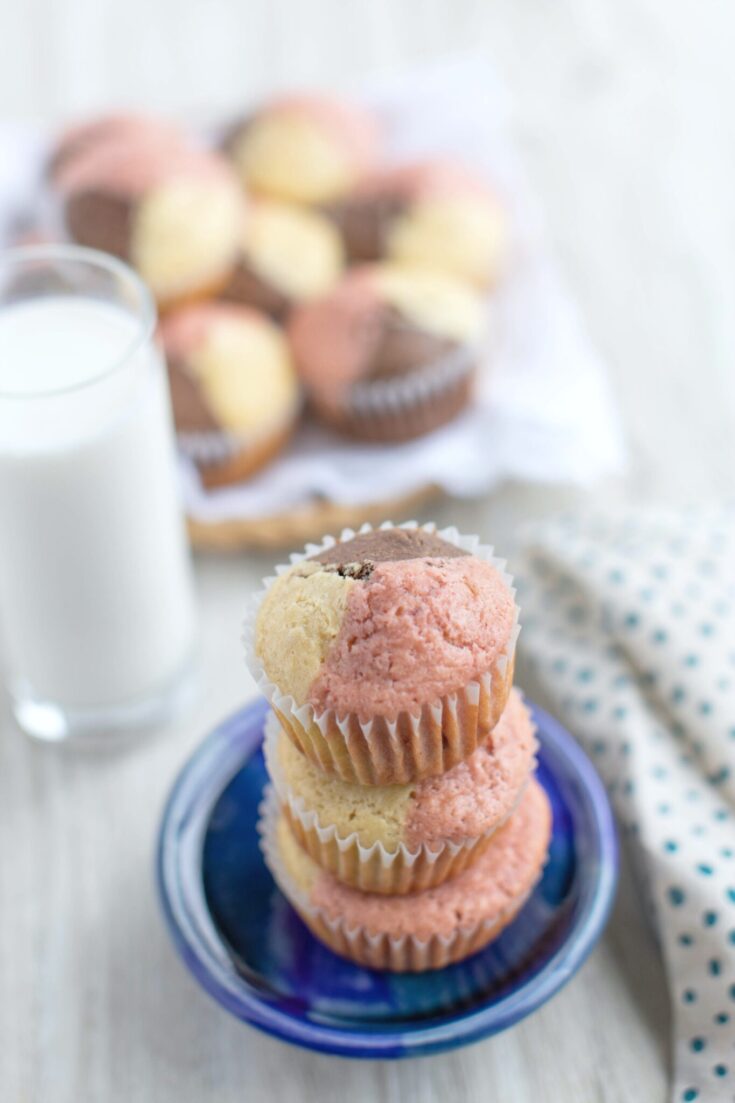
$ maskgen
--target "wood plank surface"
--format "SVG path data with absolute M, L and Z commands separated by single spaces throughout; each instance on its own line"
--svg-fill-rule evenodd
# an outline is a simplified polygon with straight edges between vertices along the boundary
M 366 76 L 470 49 L 492 59 L 511 89 L 516 139 L 543 207 L 555 249 L 613 376 L 630 442 L 631 472 L 624 485 L 597 489 L 589 499 L 656 497 L 674 502 L 735 493 L 735 378 L 735 145 L 732 140 L 735 69 L 731 62 L 732 5 L 589 0 L 519 0 L 345 4 L 337 0 L 176 3 L 171 0 L 126 0 L 126 4 L 35 0 L 0 6 L 0 102 L 4 116 L 46 120 L 120 101 L 184 112 L 193 105 L 230 110 L 251 96 L 294 83 L 326 81 L 347 89 Z M 74 755 L 36 748 L 16 733 L 5 706 L 0 714 L 0 1099 L 5 1103 L 258 1103 L 269 1100 L 371 1103 L 661 1103 L 667 1096 L 668 1012 L 657 948 L 643 923 L 627 873 L 609 932 L 583 969 L 556 1000 L 510 1032 L 453 1054 L 401 1063 L 354 1063 L 301 1052 L 258 1034 L 225 1015 L 195 986 L 175 956 L 163 928 L 153 887 L 153 845 L 162 803 L 178 768 L 207 729 L 254 691 L 238 650 L 240 615 L 247 592 L 272 564 L 269 554 L 199 557 L 197 568 L 202 615 L 203 687 L 198 709 L 176 732 L 124 754 Z M 521 521 L 581 500 L 571 492 L 507 487 L 489 501 L 436 505 L 436 519 L 478 532 L 511 554 Z

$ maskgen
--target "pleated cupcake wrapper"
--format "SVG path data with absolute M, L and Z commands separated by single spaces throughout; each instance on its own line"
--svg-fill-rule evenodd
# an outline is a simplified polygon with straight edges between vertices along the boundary
M 481 345 L 465 344 L 453 350 L 434 362 L 403 375 L 353 385 L 341 393 L 312 395 L 312 402 L 325 418 L 364 439 L 408 439 L 430 431 L 460 413 L 469 395 L 471 383 L 483 355 Z
M 384 379 L 378 379 L 370 383 L 356 383 L 350 388 L 349 401 L 344 404 L 352 414 L 360 415 L 368 413 L 373 416 L 388 411 L 392 413 L 405 409 L 411 409 L 418 402 L 426 402 L 442 395 L 458 381 L 463 379 L 473 371 L 481 355 L 479 346 L 467 344 L 452 350 L 440 359 L 416 371 Z
M 286 433 L 295 422 L 299 414 L 303 403 L 299 399 L 286 416 L 273 422 L 270 426 L 261 430 L 248 433 L 235 433 L 222 430 L 214 430 L 198 432 L 185 432 L 177 431 L 177 442 L 181 450 L 192 462 L 201 467 L 215 467 L 227 463 L 235 457 L 250 452 L 256 453 L 268 445 L 270 441 Z
M 323 825 L 315 811 L 306 807 L 305 801 L 288 786 L 277 756 L 277 745 L 280 732 L 278 721 L 273 713 L 269 713 L 265 727 L 264 754 L 268 773 L 285 815 L 298 842 L 317 864 L 339 880 L 361 891 L 393 895 L 402 895 L 435 887 L 457 875 L 483 854 L 494 835 L 514 812 L 525 791 L 526 783 L 521 787 L 510 811 L 490 829 L 478 836 L 457 842 L 448 841 L 434 849 L 424 844 L 413 850 L 401 842 L 392 852 L 379 840 L 369 846 L 361 844 L 357 831 L 341 836 L 335 825 Z M 535 769 L 535 760 L 529 772 L 530 777 Z
M 349 928 L 342 917 L 332 917 L 311 902 L 308 896 L 289 874 L 281 857 L 276 836 L 280 807 L 275 791 L 269 785 L 261 805 L 258 827 L 265 861 L 279 888 L 315 935 L 337 953 L 370 968 L 400 972 L 418 972 L 441 968 L 464 959 L 482 948 L 506 927 L 526 903 L 531 890 L 516 900 L 498 916 L 470 925 L 460 927 L 448 934 L 437 934 L 425 941 L 408 934 L 396 938 L 384 933 L 372 933 L 362 926 Z
M 331 709 L 318 715 L 309 703 L 300 705 L 269 679 L 255 651 L 255 627 L 259 609 L 272 582 L 293 565 L 332 546 L 338 541 L 328 535 L 320 544 L 307 544 L 305 552 L 292 554 L 290 564 L 276 566 L 276 576 L 264 579 L 264 587 L 252 600 L 245 619 L 243 639 L 247 663 L 261 693 L 267 698 L 287 734 L 301 751 L 325 772 L 349 782 L 366 785 L 405 784 L 446 772 L 473 753 L 488 737 L 502 713 L 512 684 L 515 648 L 519 630 L 517 605 L 508 644 L 491 669 L 456 692 L 421 708 L 419 714 L 400 712 L 394 721 L 379 716 L 363 722 L 354 714 L 339 716 Z M 478 537 L 461 535 L 455 527 L 438 530 L 433 522 L 420 526 L 412 520 L 397 527 L 436 532 L 441 538 L 494 565 L 515 596 L 511 577 L 505 570 L 505 561 L 494 557 L 492 548 L 481 544 Z M 353 529 L 344 529 L 340 538 L 344 542 L 357 534 Z M 364 524 L 358 532 L 372 532 L 372 525 Z M 394 528 L 392 522 L 383 522 L 381 529 Z

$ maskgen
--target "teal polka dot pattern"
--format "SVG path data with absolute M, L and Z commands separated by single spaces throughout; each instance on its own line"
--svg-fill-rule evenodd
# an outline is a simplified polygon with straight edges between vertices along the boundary
M 679 513 L 653 509 L 608 516 L 592 513 L 540 525 L 529 532 L 526 552 L 513 567 L 523 584 L 519 673 L 557 705 L 557 712 L 592 755 L 615 804 L 622 828 L 640 857 L 640 895 L 663 945 L 671 996 L 676 1005 L 674 1101 L 735 1100 L 735 848 L 731 810 L 735 801 L 735 506 L 714 509 L 695 507 Z

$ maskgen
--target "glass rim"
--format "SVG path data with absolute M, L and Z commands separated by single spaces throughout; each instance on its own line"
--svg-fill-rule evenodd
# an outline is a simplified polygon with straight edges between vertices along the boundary
M 132 267 L 116 257 L 102 251 L 72 244 L 61 243 L 10 247 L 0 251 L 0 274 L 13 267 L 20 268 L 26 264 L 73 262 L 91 269 L 101 270 L 126 282 L 132 287 L 139 301 L 140 309 L 134 317 L 139 324 L 137 332 L 119 356 L 115 357 L 109 365 L 91 378 L 65 386 L 27 392 L 23 391 L 7 392 L 0 386 L 0 398 L 10 401 L 42 400 L 82 391 L 94 386 L 118 372 L 153 338 L 157 320 L 156 306 L 149 288 Z M 30 297 L 18 301 L 33 301 Z M 0 301 L 0 311 L 5 309 Z

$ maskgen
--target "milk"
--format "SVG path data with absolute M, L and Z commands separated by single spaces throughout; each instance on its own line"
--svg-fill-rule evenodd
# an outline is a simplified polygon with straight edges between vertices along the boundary
M 112 303 L 76 295 L 51 295 L 0 306 L 0 630 L 12 692 L 68 710 L 102 710 L 145 699 L 178 674 L 192 650 L 195 629 L 190 561 L 177 500 L 174 446 L 166 378 L 158 351 L 142 330 L 140 318 Z

